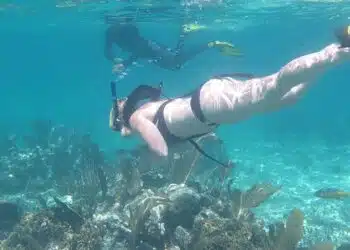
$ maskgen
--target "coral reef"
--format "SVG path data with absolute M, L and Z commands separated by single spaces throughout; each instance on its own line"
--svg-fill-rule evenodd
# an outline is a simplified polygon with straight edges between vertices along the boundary
M 162 162 L 152 157 L 147 148 L 142 146 L 130 151 L 121 150 L 117 152 L 117 158 L 107 161 L 105 156 L 89 136 L 77 134 L 62 127 L 52 127 L 52 123 L 36 122 L 33 136 L 26 136 L 22 140 L 26 147 L 15 137 L 6 137 L 1 148 L 1 165 L 4 169 L 3 180 L 0 184 L 4 201 L 0 203 L 0 249 L 31 250 L 29 249 L 96 250 L 122 249 L 129 250 L 143 249 L 216 250 L 293 250 L 299 249 L 320 250 L 335 249 L 331 242 L 314 242 L 309 246 L 301 245 L 304 235 L 304 213 L 298 208 L 292 209 L 285 221 L 270 225 L 265 223 L 254 215 L 254 209 L 267 203 L 270 198 L 283 188 L 269 183 L 258 183 L 244 191 L 235 187 L 232 177 L 235 169 L 223 169 L 198 154 L 191 146 L 182 145 L 172 150 L 168 161 Z M 198 140 L 211 154 L 223 161 L 229 160 L 221 142 L 213 134 Z M 346 249 L 346 243 L 337 249 Z M 9 183 L 14 183 L 11 189 Z

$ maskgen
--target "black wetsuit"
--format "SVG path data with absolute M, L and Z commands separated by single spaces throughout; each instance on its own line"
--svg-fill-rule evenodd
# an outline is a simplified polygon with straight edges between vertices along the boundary
M 208 43 L 196 46 L 196 47 L 188 51 L 183 51 L 184 39 L 184 35 L 181 35 L 175 50 L 170 48 L 156 43 L 156 42 L 146 39 L 141 36 L 138 28 L 131 23 L 120 23 L 111 25 L 106 31 L 105 44 L 105 55 L 107 59 L 112 60 L 114 59 L 112 48 L 114 44 L 123 50 L 131 54 L 129 58 L 124 60 L 122 63 L 124 67 L 128 67 L 132 63 L 138 59 L 149 59 L 159 66 L 166 69 L 173 70 L 179 69 L 183 64 L 208 48 Z

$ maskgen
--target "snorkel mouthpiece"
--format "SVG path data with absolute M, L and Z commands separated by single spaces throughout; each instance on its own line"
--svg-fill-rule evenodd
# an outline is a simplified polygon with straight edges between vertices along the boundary
M 110 88 L 113 102 L 114 100 L 115 102 L 117 98 L 116 97 L 116 83 L 115 81 L 111 81 L 110 84 Z
M 118 101 L 116 93 L 116 83 L 115 81 L 111 81 L 110 83 L 110 87 L 112 99 L 112 106 L 109 119 L 110 119 L 109 124 L 110 122 L 110 128 L 116 131 L 120 131 L 122 127 L 119 111 Z

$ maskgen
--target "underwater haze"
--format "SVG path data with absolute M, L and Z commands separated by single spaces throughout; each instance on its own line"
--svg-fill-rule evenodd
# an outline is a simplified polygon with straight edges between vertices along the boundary
M 162 80 L 164 84 L 164 91 L 167 96 L 179 96 L 192 90 L 214 75 L 235 72 L 250 72 L 257 76 L 263 76 L 276 72 L 286 63 L 296 57 L 319 50 L 335 41 L 334 30 L 340 26 L 350 24 L 350 1 L 275 0 L 225 1 L 214 0 L 112 1 L 79 0 L 69 1 L 11 1 L 1 0 L 0 5 L 0 74 L 1 78 L 0 105 L 0 135 L 29 133 L 33 120 L 49 120 L 84 133 L 89 133 L 104 151 L 111 153 L 121 149 L 131 149 L 143 142 L 136 140 L 125 140 L 108 127 L 109 112 L 111 105 L 110 80 L 117 80 L 117 96 L 125 96 L 140 84 L 156 85 Z M 217 133 L 224 143 L 230 158 L 238 164 L 234 176 L 234 187 L 246 189 L 256 183 L 267 182 L 282 186 L 281 191 L 268 201 L 254 210 L 256 216 L 268 222 L 280 220 L 296 206 L 305 214 L 305 230 L 309 238 L 303 238 L 307 245 L 320 241 L 331 241 L 336 244 L 350 241 L 350 200 L 323 200 L 314 196 L 315 191 L 324 188 L 337 188 L 350 192 L 350 89 L 349 80 L 350 64 L 347 63 L 329 71 L 319 79 L 313 88 L 295 105 L 272 113 L 261 115 L 237 124 L 222 126 Z M 107 27 L 103 20 L 106 14 L 134 17 L 144 37 L 175 47 L 182 23 L 197 23 L 208 28 L 190 36 L 189 43 L 214 40 L 229 40 L 242 51 L 244 56 L 239 58 L 222 56 L 218 53 L 206 51 L 187 63 L 180 71 L 165 70 L 146 62 L 137 62 L 122 79 L 112 73 L 112 65 L 104 56 L 104 33 Z

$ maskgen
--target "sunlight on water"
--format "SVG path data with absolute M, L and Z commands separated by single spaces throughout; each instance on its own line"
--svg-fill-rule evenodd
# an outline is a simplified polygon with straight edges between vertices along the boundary
M 0 4 L 0 14 L 10 10 L 21 14 L 30 14 L 44 12 L 50 12 L 53 8 L 58 9 L 66 9 L 67 12 L 72 9 L 79 13 L 84 12 L 101 12 L 112 11 L 122 16 L 127 15 L 138 15 L 139 21 L 157 21 L 159 17 L 167 19 L 172 18 L 177 18 L 179 14 L 184 14 L 198 16 L 203 19 L 218 19 L 218 17 L 225 19 L 229 16 L 233 21 L 237 15 L 240 19 L 242 15 L 253 15 L 270 14 L 276 11 L 285 11 L 294 12 L 295 15 L 304 16 L 305 18 L 312 13 L 316 13 L 330 17 L 338 15 L 346 15 L 350 10 L 350 5 L 348 1 L 340 0 L 305 0 L 301 1 L 293 0 L 253 0 L 247 1 L 240 0 L 236 1 L 212 0 L 153 1 L 150 0 L 146 1 L 116 1 L 102 0 L 98 1 L 92 0 L 61 0 L 50 2 L 38 0 L 39 1 L 28 1 L 24 3 L 13 1 L 2 1 Z M 56 14 L 62 13 L 62 11 Z
M 119 18 L 130 17 L 134 18 L 138 23 L 147 23 L 162 22 L 162 25 L 177 25 L 178 21 L 190 23 L 197 22 L 212 30 L 226 30 L 237 31 L 251 27 L 276 23 L 280 22 L 280 18 L 291 18 L 297 20 L 336 20 L 343 22 L 349 19 L 350 5 L 347 1 L 335 0 L 305 0 L 301 1 L 293 0 L 248 0 L 232 0 L 228 1 L 220 0 L 206 0 L 158 1 L 150 0 L 142 1 L 76 0 L 66 0 L 48 1 L 38 0 L 25 2 L 9 1 L 2 1 L 0 5 L 0 24 L 9 29 L 17 26 L 24 22 L 32 28 L 56 26 L 69 27 L 78 25 L 82 25 L 88 27 L 92 25 L 104 26 L 104 15 L 107 14 L 115 16 Z

